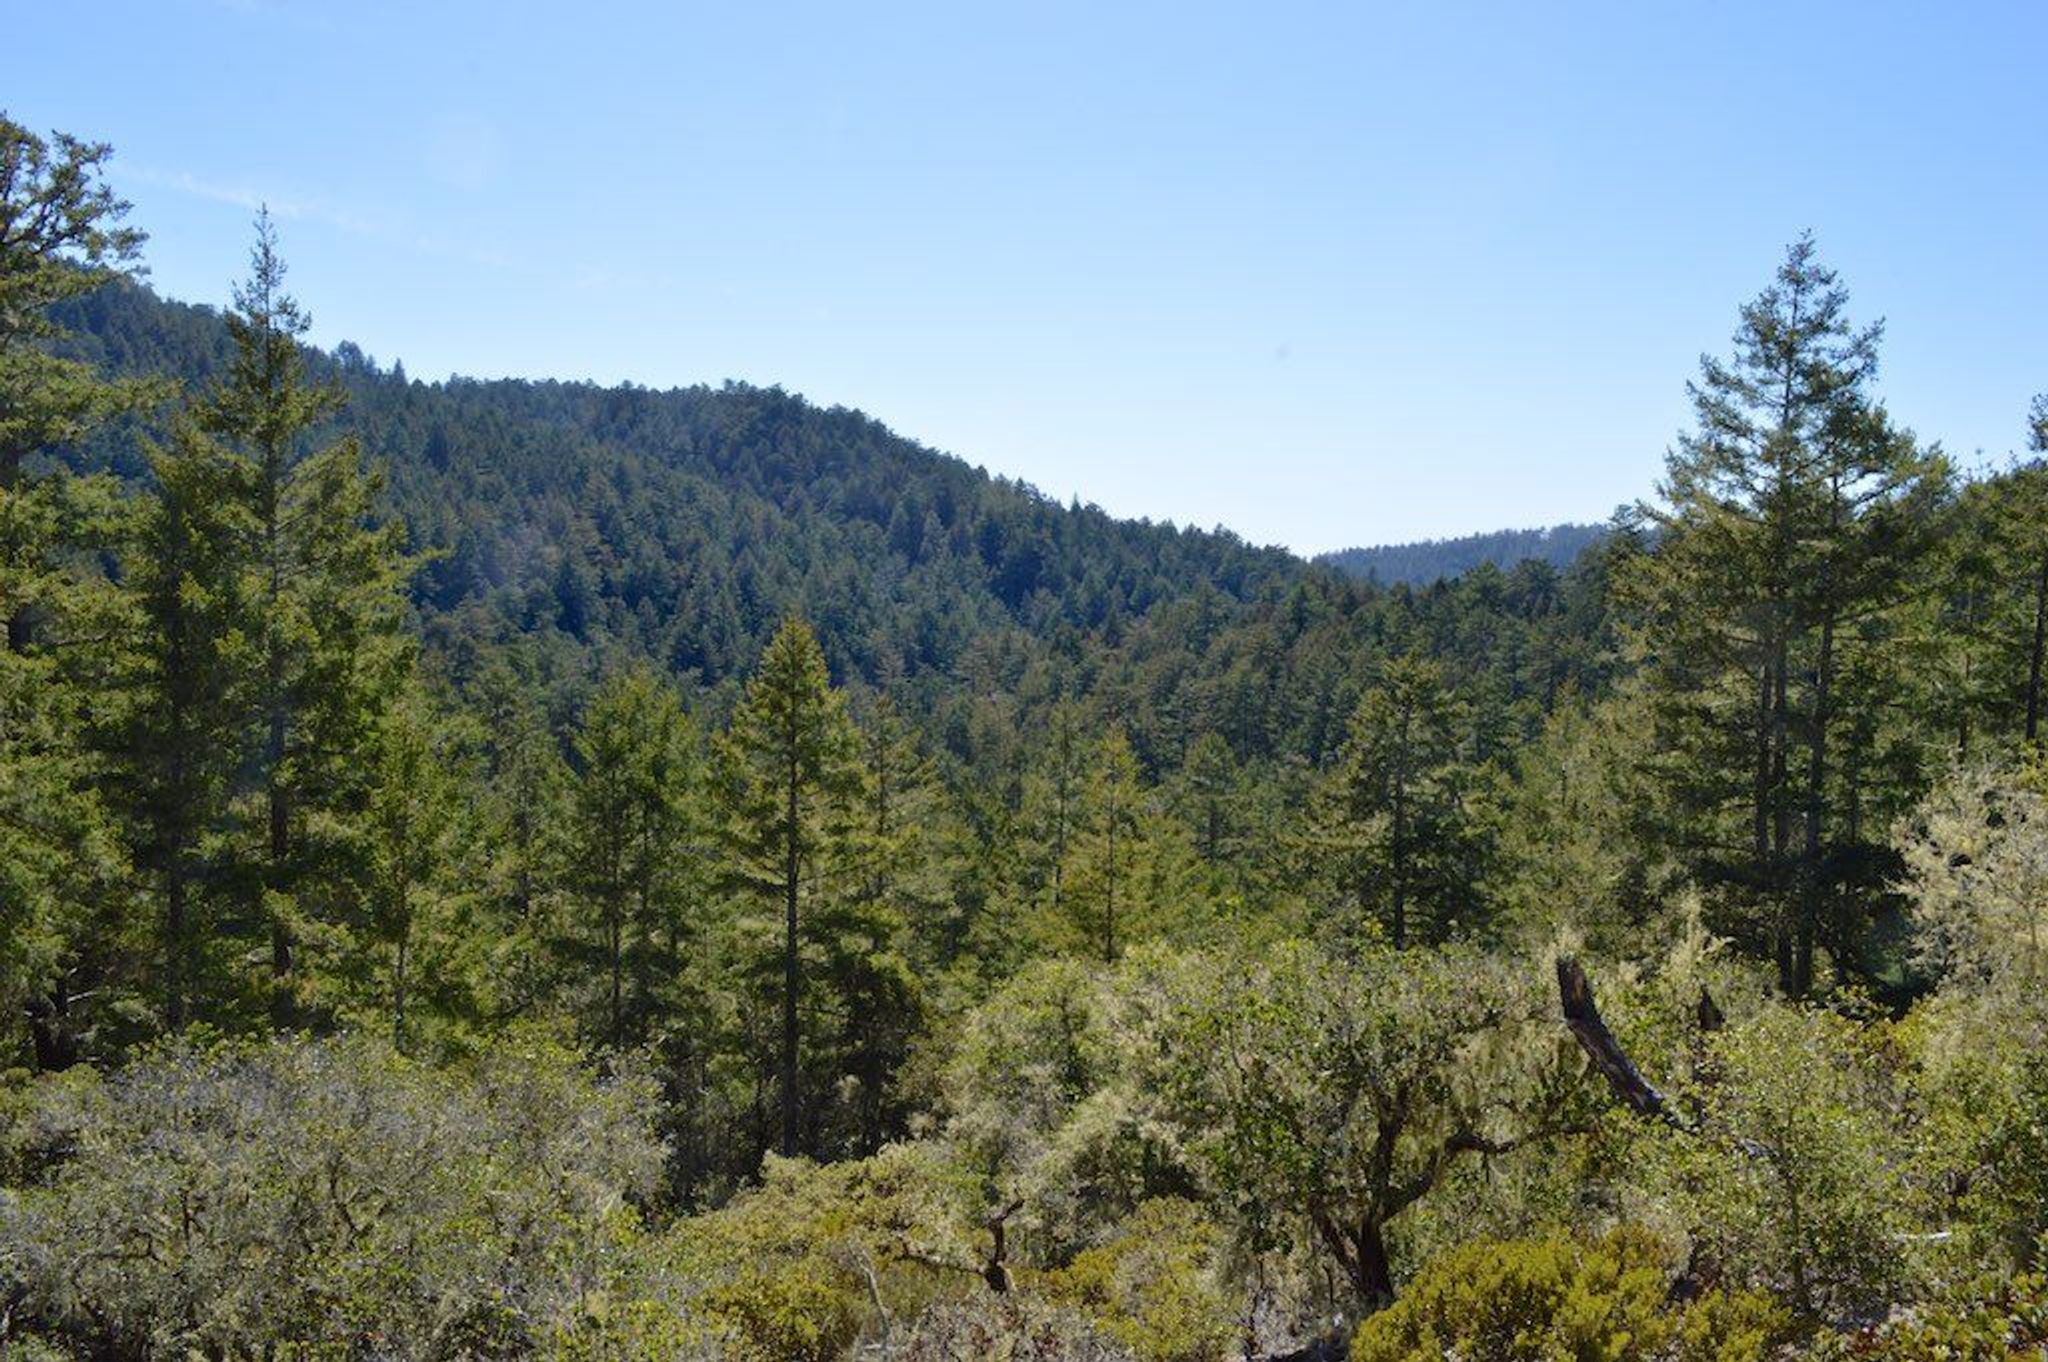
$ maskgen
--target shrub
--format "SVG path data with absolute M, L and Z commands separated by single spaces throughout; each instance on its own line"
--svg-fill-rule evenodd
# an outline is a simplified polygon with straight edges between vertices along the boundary
M 84 1353 L 140 1358 L 334 1354 L 491 1357 L 527 1350 L 616 1273 L 638 1230 L 631 1199 L 650 1188 L 661 1158 L 644 1116 L 653 1104 L 637 1084 L 600 1081 L 569 1051 L 545 1041 L 512 1040 L 459 1070 L 428 1070 L 371 1043 L 286 1041 L 212 1048 L 171 1044 L 104 1078 L 80 1070 L 33 1088 L 12 1133 L 11 1164 L 33 1178 L 0 1202 L 0 1261 L 20 1292 L 19 1319 Z
M 1028 1295 L 983 1293 L 963 1300 L 938 1304 L 921 1314 L 908 1332 L 883 1352 L 889 1362 L 1131 1362 L 1131 1355 L 1100 1336 L 1077 1314 Z
M 1592 1243 L 1566 1238 L 1472 1241 L 1430 1262 L 1395 1304 L 1363 1321 L 1353 1341 L 1352 1362 L 1436 1362 L 1452 1356 L 1474 1362 L 1750 1362 L 1763 1357 L 1787 1324 L 1783 1315 L 1761 1295 L 1711 1295 L 1685 1309 L 1668 1304 L 1669 1284 L 1657 1245 L 1640 1232 L 1620 1231 Z
M 1214 1259 L 1220 1246 L 1219 1233 L 1194 1204 L 1174 1198 L 1146 1201 L 1107 1243 L 1078 1255 L 1067 1267 L 1046 1274 L 1039 1286 L 1050 1299 L 1072 1305 L 1143 1362 L 1204 1362 L 1219 1355 L 1230 1340 L 1230 1308 L 1214 1276 Z
M 913 1315 L 942 1290 L 981 1289 L 967 1235 L 968 1188 L 930 1146 L 897 1145 L 866 1159 L 822 1165 L 770 1157 L 763 1170 L 763 1183 L 719 1210 L 678 1222 L 665 1236 L 677 1307 L 716 1335 L 734 1362 L 821 1362 L 841 1356 L 865 1331 L 880 1332 L 889 1318 Z

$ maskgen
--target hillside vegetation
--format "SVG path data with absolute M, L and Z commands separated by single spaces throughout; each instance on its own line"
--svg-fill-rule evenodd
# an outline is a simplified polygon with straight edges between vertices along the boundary
M 1352 548 L 1318 555 L 1316 561 L 1332 566 L 1360 580 L 1425 586 L 1444 578 L 1457 576 L 1486 564 L 1510 570 L 1525 561 L 1539 560 L 1561 570 L 1568 568 L 1606 533 L 1605 526 L 1570 523 L 1536 529 L 1505 530 L 1409 543 Z
M 1651 496 L 1561 567 L 1537 557 L 1417 585 L 1364 581 L 1235 539 L 1070 507 L 780 390 L 412 380 L 351 346 L 311 350 L 273 224 L 260 218 L 248 275 L 220 313 L 157 299 L 129 279 L 144 244 L 103 182 L 105 148 L 0 125 L 0 1045 L 0 1352 L 38 1359 L 961 1359 L 2006 1357 L 2040 1355 L 2046 1322 L 2048 781 L 2040 735 L 2048 625 L 2048 468 L 2036 459 L 1968 479 L 1878 400 L 1878 342 L 1809 238 L 1797 241 L 1692 385 L 1695 410 Z M 2048 453 L 2048 402 L 2014 424 Z

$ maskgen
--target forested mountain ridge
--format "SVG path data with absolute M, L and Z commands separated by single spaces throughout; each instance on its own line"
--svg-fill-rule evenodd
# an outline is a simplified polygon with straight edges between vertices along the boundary
M 890 687 L 899 704 L 967 749 L 962 686 L 1038 713 L 1056 697 L 1086 695 L 1127 724 L 1148 767 L 1171 769 L 1202 730 L 1217 729 L 1241 756 L 1322 760 L 1333 751 L 1356 693 L 1358 665 L 1390 648 L 1422 647 L 1462 676 L 1486 674 L 1492 700 L 1517 712 L 1500 720 L 1526 730 L 1562 686 L 1596 687 L 1605 669 L 1598 570 L 1569 579 L 1540 565 L 1416 589 L 1357 584 L 1278 548 L 1256 548 L 1231 533 L 1117 519 L 1092 506 L 1064 505 L 899 436 L 857 411 L 819 408 L 780 390 L 730 384 L 658 391 L 546 380 L 412 380 L 345 342 L 332 353 L 306 350 L 307 373 L 346 392 L 346 424 L 386 473 L 388 502 L 424 562 L 410 586 L 424 636 L 462 677 L 478 646 L 511 644 L 565 687 L 565 707 L 612 658 L 646 657 L 688 684 L 729 692 L 791 609 L 810 619 L 837 677 Z M 120 280 L 59 307 L 67 352 L 113 376 L 169 375 L 190 391 L 216 378 L 232 349 L 221 315 Z M 140 476 L 137 439 L 158 417 L 115 426 L 86 461 Z
M 855 410 L 819 408 L 783 390 L 736 384 L 669 389 L 521 380 L 411 381 L 345 343 L 331 355 L 309 353 L 309 372 L 345 386 L 350 424 L 390 472 L 392 500 L 418 549 L 437 555 L 416 589 L 422 603 L 440 611 L 489 600 L 529 625 L 550 617 L 577 638 L 618 637 L 715 681 L 749 664 L 783 612 L 801 600 L 839 662 L 867 677 L 955 667 L 968 636 L 1007 624 L 1046 634 L 1063 625 L 1089 632 L 1200 588 L 1238 602 L 1266 598 L 1312 574 L 1284 549 L 1255 547 L 1228 533 L 1116 519 L 1096 508 L 1063 504 L 901 437 Z M 113 375 L 168 374 L 199 387 L 216 374 L 228 351 L 228 332 L 214 311 L 159 299 L 142 286 L 121 283 L 69 303 L 57 316 L 74 334 L 67 348 Z M 887 617 L 891 603 L 913 607 L 915 627 Z M 692 598 L 717 599 L 718 613 L 700 614 Z
M 1563 570 L 1603 537 L 1609 527 L 1596 524 L 1568 523 L 1536 529 L 1510 529 L 1447 538 L 1343 549 L 1315 555 L 1316 562 L 1333 566 L 1361 580 L 1424 585 L 1489 563 L 1507 570 L 1526 560 L 1539 560 Z

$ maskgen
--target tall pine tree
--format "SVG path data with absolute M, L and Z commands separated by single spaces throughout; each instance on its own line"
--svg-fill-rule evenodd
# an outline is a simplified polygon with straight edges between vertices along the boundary
M 378 725 L 405 675 L 410 653 L 401 631 L 407 562 L 399 524 L 374 522 L 380 482 L 365 470 L 359 441 L 348 434 L 319 445 L 315 438 L 343 405 L 340 389 L 307 380 L 300 341 L 310 321 L 284 287 L 285 267 L 268 213 L 259 216 L 249 278 L 236 288 L 227 321 L 235 348 L 225 374 L 195 412 L 198 425 L 238 459 L 248 522 L 245 556 L 251 628 L 237 656 L 244 717 L 253 896 L 268 930 L 271 1010 L 274 1022 L 286 1027 L 304 1021 L 296 976 L 298 939 L 354 897 L 364 869 L 348 830 L 364 815 Z
M 801 1148 L 805 1114 L 800 1082 L 806 985 L 804 971 L 806 930 L 813 912 L 822 914 L 832 896 L 847 893 L 860 870 L 854 848 L 862 809 L 858 740 L 839 692 L 833 689 L 821 647 L 808 624 L 794 616 L 786 619 L 770 643 L 721 743 L 722 829 L 729 877 L 734 887 L 779 915 L 780 1019 L 777 1077 L 780 1151 L 792 1156 Z
M 676 978 L 696 927 L 689 915 L 702 901 L 698 872 L 703 850 L 696 820 L 696 741 L 691 724 L 672 688 L 645 666 L 635 666 L 608 679 L 593 696 L 574 742 L 577 769 L 569 793 L 569 880 L 573 900 L 567 940 L 570 955 L 596 987 L 597 1002 L 587 1010 L 601 1022 L 588 1028 L 610 1046 L 620 1047 L 647 1039 L 662 988 Z
M 1877 695 L 1868 671 L 1882 663 L 1895 609 L 1912 581 L 1948 482 L 1945 462 L 1893 425 L 1872 395 L 1882 327 L 1854 328 L 1846 316 L 1847 295 L 1807 237 L 1791 246 L 1773 284 L 1743 309 L 1731 360 L 1703 359 L 1701 378 L 1690 386 L 1696 421 L 1670 454 L 1658 504 L 1641 507 L 1640 517 L 1657 531 L 1654 551 L 1635 557 L 1626 588 L 1641 609 L 1641 639 L 1661 715 L 1660 765 L 1697 871 L 1737 916 L 1727 924 L 1772 953 L 1785 991 L 1803 995 L 1812 984 L 1815 948 L 1826 930 L 1839 967 L 1854 960 L 1861 916 L 1849 866 L 1870 863 L 1843 818 L 1853 808 L 1860 828 L 1878 826 L 1867 790 L 1842 783 L 1875 767 L 1842 741 L 1876 731 L 1849 709 L 1844 675 L 1860 668 L 1858 694 Z
M 115 598 L 95 569 L 95 554 L 117 542 L 124 527 L 110 480 L 73 476 L 55 456 L 114 415 L 155 395 L 153 385 L 108 382 L 83 363 L 55 356 L 50 343 L 62 336 L 50 313 L 54 305 L 86 294 L 131 268 L 143 236 L 121 222 L 128 208 L 104 183 L 109 148 L 56 133 L 48 141 L 0 113 L 0 625 L 0 1003 L 10 1017 L 28 1016 L 37 1066 L 60 1069 L 79 1058 L 87 1023 L 75 1006 L 105 993 L 110 955 L 125 951 L 128 929 L 115 824 L 97 797 L 98 764 L 82 737 L 109 722 L 110 639 L 122 635 Z

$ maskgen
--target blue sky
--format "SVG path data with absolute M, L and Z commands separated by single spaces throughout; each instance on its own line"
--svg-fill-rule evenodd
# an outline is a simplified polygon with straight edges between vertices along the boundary
M 1810 227 L 1853 291 L 1857 315 L 1889 321 L 1883 391 L 1895 415 L 1967 462 L 2016 448 L 2029 395 L 2048 386 L 2047 5 L 1824 3 L 1028 5 L 514 4 L 154 0 L 15 11 L 0 58 L 0 106 L 25 123 L 108 140 L 162 292 L 217 303 L 243 267 L 251 205 L 270 202 L 319 341 L 349 339 L 418 376 L 517 374 L 670 385 L 737 377 L 864 409 L 902 432 L 1002 473 L 1127 514 L 1231 528 L 1303 551 L 1603 515 L 1652 486 L 1701 350 L 1724 350 L 1738 304 L 1764 284 L 1785 242 Z

